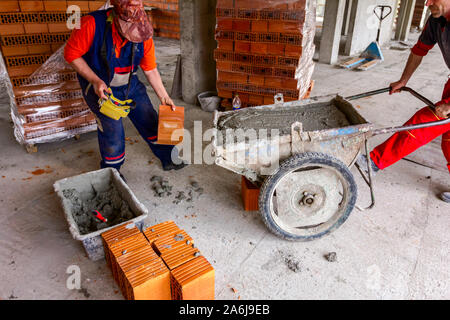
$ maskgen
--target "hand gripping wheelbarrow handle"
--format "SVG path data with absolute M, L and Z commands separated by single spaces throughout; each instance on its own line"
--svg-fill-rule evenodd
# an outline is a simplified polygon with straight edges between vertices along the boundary
M 405 126 L 395 127 L 390 127 L 372 130 L 372 135 L 386 134 L 404 131 L 424 128 L 448 124 L 450 123 L 450 118 L 447 119 L 436 121 L 418 124 Z M 415 97 L 423 102 L 435 112 L 436 105 L 428 99 L 418 93 L 412 89 L 408 87 L 402 87 L 399 91 L 406 91 L 410 93 Z M 385 88 L 364 93 L 348 97 L 345 99 L 350 101 L 387 92 L 392 91 L 391 87 L 387 87 L 389 88 Z

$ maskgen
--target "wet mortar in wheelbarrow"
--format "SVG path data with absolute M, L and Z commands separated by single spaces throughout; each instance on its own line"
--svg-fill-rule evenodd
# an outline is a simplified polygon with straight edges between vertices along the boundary
M 361 116 L 350 102 L 339 96 L 330 95 L 304 100 L 284 103 L 281 96 L 276 97 L 274 105 L 255 107 L 229 112 L 216 112 L 214 118 L 215 135 L 213 144 L 216 158 L 216 164 L 244 176 L 261 187 L 259 199 L 259 211 L 267 227 L 277 235 L 287 240 L 306 241 L 318 238 L 335 230 L 347 219 L 355 204 L 357 195 L 356 183 L 349 169 L 355 162 L 366 139 L 365 133 L 369 133 L 374 127 Z

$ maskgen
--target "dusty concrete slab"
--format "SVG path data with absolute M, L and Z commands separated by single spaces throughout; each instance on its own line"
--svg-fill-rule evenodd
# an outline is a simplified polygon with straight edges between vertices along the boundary
M 376 207 L 370 211 L 354 211 L 344 225 L 330 236 L 308 243 L 292 243 L 281 240 L 267 231 L 257 212 L 243 212 L 240 194 L 240 177 L 217 166 L 193 165 L 179 172 L 164 173 L 158 162 L 132 125 L 126 120 L 126 136 L 130 138 L 126 143 L 127 159 L 122 171 L 135 195 L 149 210 L 148 222 L 154 224 L 172 219 L 195 239 L 197 245 L 216 270 L 216 299 L 223 299 L 351 299 L 355 298 L 366 299 L 450 299 L 448 279 L 450 261 L 448 233 L 450 206 L 436 198 L 437 193 L 450 187 L 448 173 L 403 161 L 378 174 L 375 181 Z M 8 113 L 7 102 L 3 96 L 0 103 L 0 143 L 2 150 L 0 161 L 0 269 L 0 299 L 123 299 L 104 261 L 93 262 L 87 259 L 81 244 L 72 239 L 57 198 L 52 189 L 53 181 L 97 169 L 100 161 L 95 133 L 84 134 L 79 141 L 71 140 L 39 146 L 38 154 L 28 154 L 15 142 Z M 367 72 L 349 71 L 318 63 L 314 76 L 316 83 L 313 95 L 337 93 L 345 96 L 385 87 L 400 76 L 409 52 L 384 49 L 386 62 Z M 403 94 L 361 99 L 359 111 L 372 122 L 381 126 L 401 124 L 423 104 Z M 448 71 L 436 47 L 426 59 L 409 84 L 433 100 L 439 100 Z M 178 41 L 157 39 L 158 64 L 169 91 L 179 48 Z M 186 107 L 186 127 L 192 130 L 194 121 L 203 121 L 203 129 L 211 127 L 212 116 L 196 106 L 175 102 Z M 150 178 L 155 175 L 164 176 L 175 190 L 170 197 L 159 198 L 154 195 Z M 192 202 L 174 203 L 177 192 L 187 191 L 194 180 L 204 189 L 203 194 L 196 194 Z M 81 273 L 81 290 L 68 290 L 66 284 L 70 274 L 66 273 L 70 266 L 79 266 Z M 361 179 L 357 178 L 359 193 L 358 204 L 363 207 L 369 203 L 368 189 Z M 337 260 L 331 263 L 323 257 L 330 252 L 336 252 Z M 31 172 L 43 168 L 47 173 L 35 175 Z M 157 99 L 150 89 L 152 102 L 157 105 Z M 385 138 L 380 137 L 372 140 L 372 146 Z M 427 150 L 421 150 L 423 157 L 427 157 Z

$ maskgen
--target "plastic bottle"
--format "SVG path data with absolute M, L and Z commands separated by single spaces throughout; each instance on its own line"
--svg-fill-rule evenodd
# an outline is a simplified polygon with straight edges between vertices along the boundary
M 232 104 L 233 110 L 237 110 L 241 109 L 241 101 L 239 97 L 240 96 L 236 94 L 232 102 Z

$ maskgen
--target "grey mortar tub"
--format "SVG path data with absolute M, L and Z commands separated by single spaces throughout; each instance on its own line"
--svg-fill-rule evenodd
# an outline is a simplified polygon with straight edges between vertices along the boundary
M 148 210 L 136 197 L 128 186 L 121 178 L 117 170 L 112 167 L 103 169 L 59 180 L 54 183 L 54 189 L 60 199 L 65 216 L 69 226 L 69 229 L 74 239 L 81 241 L 89 258 L 94 261 L 104 258 L 103 242 L 102 244 L 101 234 L 119 225 L 130 224 L 135 224 L 141 231 L 145 219 L 148 215 Z M 87 199 L 92 191 L 92 186 L 97 190 L 101 192 L 106 191 L 111 181 L 119 192 L 123 200 L 129 205 L 130 209 L 136 217 L 123 223 L 119 224 L 93 232 L 87 234 L 81 235 L 78 226 L 73 217 L 72 212 L 72 204 L 70 200 L 65 198 L 63 194 L 63 190 L 70 189 L 74 189 Z

